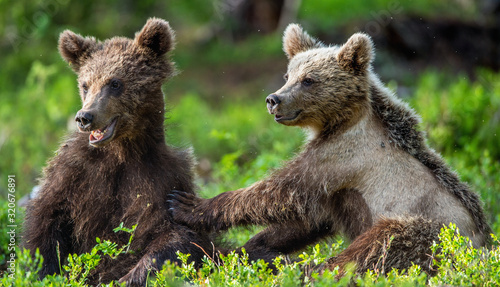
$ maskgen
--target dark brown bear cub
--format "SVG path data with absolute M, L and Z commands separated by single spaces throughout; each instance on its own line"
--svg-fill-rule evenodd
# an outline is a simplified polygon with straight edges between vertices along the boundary
M 40 277 L 59 272 L 58 251 L 62 261 L 71 253 L 89 252 L 96 243 L 96 237 L 113 241 L 121 245 L 128 243 L 129 234 L 112 232 L 122 221 L 127 228 L 137 223 L 134 239 L 130 248 L 134 253 L 124 255 L 115 260 L 105 260 L 91 277 L 91 284 L 119 280 L 133 286 L 144 286 L 148 272 L 159 269 L 166 260 L 177 261 L 176 251 L 191 254 L 190 259 L 200 262 L 204 252 L 195 243 L 207 250 L 212 250 L 209 238 L 171 220 L 166 204 L 167 196 L 172 189 L 182 189 L 193 194 L 192 160 L 189 153 L 176 150 L 166 145 L 164 137 L 164 96 L 161 89 L 162 83 L 174 73 L 173 65 L 166 55 L 174 46 L 174 33 L 167 22 L 160 19 L 150 19 L 134 39 L 116 37 L 100 42 L 91 37 L 83 37 L 70 31 L 65 31 L 60 35 L 59 50 L 63 58 L 77 74 L 82 106 L 75 118 L 79 131 L 74 133 L 62 145 L 43 173 L 40 195 L 31 202 L 27 210 L 24 235 L 25 247 L 34 252 L 38 247 L 45 260 Z
M 386 255 L 385 268 L 407 269 L 413 263 L 421 265 L 424 270 L 431 271 L 430 245 L 436 240 L 441 226 L 452 222 L 456 224 L 462 235 L 469 237 L 475 247 L 484 246 L 491 230 L 486 222 L 478 196 L 452 172 L 439 155 L 426 145 L 424 134 L 418 129 L 419 119 L 412 109 L 395 97 L 380 81 L 371 68 L 374 53 L 371 39 L 366 34 L 356 33 L 343 45 L 327 46 L 311 37 L 299 25 L 291 24 L 285 31 L 283 43 L 289 62 L 284 86 L 266 99 L 268 110 L 279 124 L 303 127 L 309 131 L 310 140 L 293 160 L 267 178 L 249 187 L 223 193 L 211 199 L 200 199 L 189 193 L 176 192 L 172 196 L 172 212 L 176 220 L 202 230 L 225 229 L 232 226 L 256 224 L 269 226 L 246 243 L 245 247 L 251 257 L 269 259 L 278 254 L 295 252 L 323 238 L 341 233 L 354 242 L 343 253 L 329 261 L 329 268 L 355 261 L 359 272 L 370 268 L 381 268 L 378 264 L 390 237 L 395 236 Z

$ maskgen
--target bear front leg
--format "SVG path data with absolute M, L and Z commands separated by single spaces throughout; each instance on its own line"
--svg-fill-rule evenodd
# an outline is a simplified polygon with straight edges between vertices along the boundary
M 119 279 L 118 283 L 126 283 L 127 287 L 137 286 L 139 287 L 146 286 L 146 282 L 149 275 L 153 271 L 158 271 L 159 269 L 153 266 L 153 262 L 154 258 L 150 255 L 143 257 L 133 269 L 129 271 L 126 275 Z
M 169 210 L 175 221 L 193 228 L 199 230 L 208 232 L 224 230 L 232 227 L 223 218 L 222 206 L 217 210 L 216 206 L 224 204 L 231 192 L 227 192 L 211 199 L 205 199 L 198 197 L 194 194 L 173 190 L 168 201 L 170 206 Z
M 42 215 L 45 209 L 42 205 L 32 206 L 28 209 L 25 222 L 24 241 L 23 247 L 31 251 L 33 257 L 37 247 L 44 260 L 42 268 L 39 272 L 39 276 L 41 279 L 48 275 L 56 274 L 60 273 L 59 266 L 63 264 L 69 253 L 73 252 L 71 236 L 72 232 L 72 227 L 69 220 L 65 217 L 63 211 L 54 211 L 52 215 Z
M 249 259 L 254 261 L 261 259 L 271 264 L 273 260 L 276 256 L 290 254 L 299 251 L 312 244 L 328 236 L 334 235 L 337 231 L 332 225 L 326 223 L 316 226 L 308 226 L 300 222 L 288 222 L 290 223 L 279 225 L 273 225 L 260 232 L 250 239 L 243 247 L 249 255 Z
M 215 256 L 218 251 L 213 249 L 213 246 L 206 236 L 201 236 L 197 233 L 189 229 L 184 226 L 176 224 L 165 228 L 170 230 L 163 233 L 149 245 L 145 253 L 131 270 L 119 280 L 119 283 L 126 282 L 127 286 L 146 286 L 148 276 L 154 276 L 154 273 L 160 270 L 166 261 L 174 262 L 180 265 L 181 263 L 177 255 L 178 251 L 184 254 L 190 254 L 188 260 L 190 262 L 194 261 L 196 267 L 200 266 L 204 255 Z
M 263 181 L 246 188 L 225 192 L 211 199 L 202 199 L 194 195 L 179 191 L 175 191 L 169 196 L 170 211 L 175 221 L 199 230 L 210 231 L 218 231 L 227 229 L 233 226 L 239 226 L 252 224 L 259 225 L 277 224 L 292 221 L 306 221 L 311 208 L 317 208 L 312 200 L 305 198 L 311 196 L 317 197 L 313 188 L 306 193 L 301 190 L 295 190 L 297 185 L 292 182 L 282 184 L 278 187 L 271 182 Z M 285 181 L 289 178 L 284 178 L 281 182 Z

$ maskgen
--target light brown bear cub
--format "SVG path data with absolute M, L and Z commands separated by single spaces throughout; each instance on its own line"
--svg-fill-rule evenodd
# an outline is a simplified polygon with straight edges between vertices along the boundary
M 341 233 L 354 242 L 342 253 L 329 261 L 329 268 L 355 260 L 359 272 L 375 267 L 390 236 L 394 236 L 384 265 L 387 271 L 393 268 L 406 269 L 414 262 L 430 272 L 431 259 L 429 246 L 436 240 L 440 227 L 451 222 L 456 224 L 462 235 L 468 236 L 476 247 L 483 246 L 488 238 L 490 231 L 477 196 L 448 168 L 439 155 L 426 145 L 424 135 L 418 130 L 419 118 L 408 106 L 397 99 L 379 80 L 370 65 L 374 57 L 372 41 L 366 34 L 354 34 L 343 46 L 326 46 L 310 36 L 298 25 L 290 24 L 284 34 L 284 49 L 289 60 L 285 86 L 266 98 L 268 109 L 278 123 L 306 128 L 310 131 L 310 140 L 299 155 L 269 177 L 249 187 L 223 193 L 211 199 L 201 199 L 187 193 L 177 192 L 172 195 L 171 211 L 177 221 L 202 230 L 221 230 L 237 225 L 269 225 L 266 229 L 247 242 L 244 246 L 252 258 L 263 258 L 268 260 L 277 254 L 295 252 L 323 238 Z
M 204 252 L 195 243 L 207 250 L 213 249 L 208 236 L 194 231 L 173 221 L 168 211 L 167 196 L 172 189 L 183 189 L 190 194 L 194 192 L 191 155 L 165 145 L 164 122 L 165 114 L 164 97 L 161 88 L 163 82 L 174 74 L 174 67 L 167 54 L 174 46 L 174 32 L 166 21 L 152 18 L 133 39 L 115 37 L 101 42 L 92 37 L 83 37 L 70 31 L 64 31 L 59 37 L 59 51 L 64 59 L 77 74 L 82 106 L 75 118 L 79 131 L 69 136 L 49 163 L 41 183 L 40 195 L 32 201 L 27 210 L 25 225 L 24 246 L 34 252 L 38 248 L 44 260 L 40 276 L 58 273 L 68 254 L 89 252 L 96 243 L 96 237 L 123 245 L 127 243 L 130 235 L 124 232 L 116 233 L 112 231 L 123 222 L 127 228 L 137 224 L 129 254 L 120 255 L 116 260 L 104 259 L 87 282 L 93 285 L 120 280 L 130 286 L 144 286 L 149 273 L 159 269 L 166 260 L 177 261 L 176 251 L 192 254 L 190 258 L 200 264 Z

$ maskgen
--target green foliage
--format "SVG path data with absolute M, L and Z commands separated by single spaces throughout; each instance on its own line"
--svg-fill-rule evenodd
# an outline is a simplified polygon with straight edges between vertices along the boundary
M 202 268 L 198 270 L 194 269 L 192 264 L 186 264 L 188 255 L 178 254 L 182 262 L 180 271 L 182 279 L 190 282 L 196 285 L 217 286 L 272 286 L 275 279 L 271 274 L 271 270 L 268 268 L 267 264 L 260 260 L 251 264 L 248 259 L 248 255 L 244 252 L 240 255 L 232 252 L 226 256 L 220 254 L 218 259 L 211 258 L 209 259 L 205 257 L 204 264 Z
M 8 140 L 0 144 L 1 157 L 0 166 L 0 177 L 5 179 L 9 173 L 17 176 L 17 195 L 19 196 L 27 193 L 36 182 L 36 178 L 40 177 L 40 171 L 48 156 L 52 155 L 61 139 L 67 132 L 67 127 L 71 112 L 78 110 L 79 99 L 77 95 L 74 77 L 68 73 L 64 73 L 61 67 L 57 65 L 45 66 L 39 61 L 34 62 L 22 89 L 14 97 L 8 96 L 4 97 L 0 96 L 0 121 L 7 123 L 0 127 L 0 136 Z
M 196 286 L 345 286 L 353 283 L 358 286 L 498 286 L 500 278 L 500 250 L 497 246 L 490 249 L 476 249 L 472 248 L 468 239 L 460 236 L 454 225 L 443 228 L 440 235 L 441 242 L 435 244 L 429 252 L 434 254 L 437 276 L 431 277 L 422 272 L 420 267 L 415 265 L 405 272 L 396 270 L 392 270 L 386 274 L 370 271 L 360 275 L 354 275 L 352 266 L 347 267 L 344 275 L 340 279 L 338 268 L 331 271 L 327 270 L 320 276 L 315 268 L 331 256 L 330 252 L 336 253 L 340 251 L 341 242 L 334 244 L 330 247 L 317 244 L 310 253 L 304 253 L 299 256 L 302 261 L 293 263 L 284 263 L 281 257 L 276 258 L 274 263 L 277 271 L 276 275 L 272 274 L 266 264 L 260 261 L 249 264 L 247 255 L 231 253 L 227 256 L 223 256 L 217 261 L 206 258 L 202 269 L 196 270 L 192 264 L 187 264 L 188 255 L 178 254 L 183 264 L 179 267 L 167 263 L 152 282 L 152 286 L 177 286 L 169 282 L 181 283 L 171 278 L 179 278 Z M 309 277 L 304 276 L 304 271 L 308 271 Z M 326 254 L 324 248 L 330 249 Z
M 500 250 L 498 238 L 492 234 L 494 243 L 497 245 L 489 249 L 484 248 L 478 249 L 473 248 L 471 241 L 467 238 L 459 235 L 459 231 L 454 224 L 450 223 L 449 228 L 443 228 L 439 236 L 440 244 L 434 244 L 432 248 L 435 258 L 438 274 L 434 277 L 430 278 L 429 283 L 435 286 L 500 286 Z
M 175 60 L 182 66 L 186 64 L 189 65 L 195 62 L 199 65 L 204 66 L 210 65 L 210 67 L 224 65 L 229 63 L 234 64 L 248 64 L 257 59 L 260 61 L 264 61 L 275 56 L 282 57 L 283 53 L 281 39 L 274 34 L 272 34 L 265 36 L 252 36 L 244 42 L 239 43 L 235 43 L 220 41 L 214 41 L 200 47 L 193 47 L 195 52 L 193 54 L 181 54 Z M 204 53 L 197 54 L 196 52 L 202 50 Z M 191 58 L 184 58 L 187 56 Z
M 113 260 L 117 259 L 120 254 L 124 254 L 131 252 L 129 249 L 134 236 L 137 225 L 134 225 L 130 228 L 123 227 L 123 221 L 119 227 L 115 228 L 114 232 L 124 231 L 130 234 L 129 240 L 127 244 L 119 248 L 117 244 L 108 240 L 103 241 L 99 238 L 96 238 L 97 245 L 88 253 L 80 254 L 82 255 L 72 254 L 68 255 L 68 263 L 63 268 L 67 279 L 73 284 L 77 284 L 74 286 L 86 286 L 86 281 L 91 271 L 95 269 L 99 264 L 103 256 L 108 256 Z
M 6 200 L 1 199 L 0 202 L 0 222 L 2 223 L 0 226 L 0 266 L 4 266 L 9 253 L 9 247 L 10 237 L 7 232 L 9 232 L 9 227 L 7 226 L 8 218 L 8 201 Z
M 130 246 L 135 235 L 135 229 L 137 228 L 137 224 L 134 225 L 130 228 L 124 227 L 124 223 L 122 221 L 119 226 L 112 230 L 115 232 L 115 233 L 121 231 L 125 232 L 130 234 L 129 240 L 127 244 L 121 247 L 121 249 L 117 251 L 119 252 L 113 253 L 110 251 L 105 250 L 105 254 L 111 254 L 113 255 L 109 255 L 114 259 L 120 254 L 125 253 L 129 253 L 130 251 Z
M 494 160 L 500 160 L 500 151 L 498 144 L 500 137 L 500 116 L 498 112 L 500 108 L 500 75 L 485 71 L 478 71 L 478 81 L 472 82 L 465 77 L 456 77 L 450 78 L 442 74 L 431 72 L 424 74 L 420 79 L 417 90 L 411 101 L 422 117 L 432 145 L 445 153 L 450 155 L 465 150 L 464 156 L 469 162 L 482 157 L 486 150 Z
M 453 16 L 463 18 L 474 19 L 479 10 L 478 4 L 471 2 L 464 6 L 456 5 L 450 5 L 450 1 L 434 1 L 430 0 L 412 1 L 384 0 L 362 1 L 322 0 L 317 0 L 313 1 L 303 1 L 299 13 L 299 18 L 304 22 L 308 23 L 311 29 L 316 30 L 327 31 L 340 24 L 357 20 L 364 20 L 364 24 L 354 29 L 375 34 L 381 32 L 375 27 L 385 26 L 390 19 L 405 15 L 412 14 L 424 16 L 439 16 L 445 13 L 449 17 Z
M 21 250 L 17 248 L 16 257 L 16 265 L 14 273 L 6 271 L 0 279 L 2 286 L 62 286 L 81 287 L 88 286 L 87 279 L 90 274 L 99 264 L 104 256 L 108 256 L 115 261 L 119 255 L 132 252 L 129 248 L 134 235 L 137 224 L 127 229 L 121 222 L 120 226 L 114 229 L 115 232 L 123 231 L 130 234 L 129 240 L 127 244 L 118 248 L 117 244 L 108 240 L 103 241 L 99 238 L 95 238 L 97 243 L 90 252 L 81 254 L 70 254 L 67 259 L 67 264 L 59 267 L 61 275 L 53 275 L 47 276 L 42 280 L 38 280 L 38 271 L 41 270 L 43 263 L 43 258 L 39 253 L 38 248 L 35 252 L 34 256 L 26 249 Z M 116 286 L 120 286 L 116 282 L 112 282 L 106 285 L 100 285 L 109 287 Z
M 7 274 L 6 271 L 0 279 L 1 286 L 34 286 L 38 287 L 47 286 L 44 282 L 38 280 L 37 272 L 42 269 L 43 259 L 37 250 L 34 257 L 34 259 L 28 250 L 22 250 L 24 251 L 17 250 L 16 255 L 16 265 L 15 272 Z M 61 280 L 57 283 L 61 283 L 64 281 Z M 57 280 L 52 280 L 53 283 Z M 59 286 L 63 284 L 61 284 L 54 286 Z
M 478 192 L 485 203 L 485 207 L 496 232 L 500 231 L 499 219 L 500 207 L 497 203 L 500 201 L 500 172 L 500 150 L 499 146 L 500 134 L 500 74 L 495 74 L 488 71 L 479 71 L 477 81 L 472 82 L 464 77 L 451 77 L 434 72 L 429 72 L 421 76 L 414 96 L 411 100 L 411 104 L 421 116 L 423 120 L 422 126 L 428 135 L 430 146 L 438 150 L 463 179 L 469 183 L 473 189 Z
M 200 97 L 193 94 L 187 94 L 179 100 L 170 112 L 167 121 L 167 141 L 178 146 L 192 145 L 198 159 L 207 159 L 211 162 L 215 162 L 210 183 L 201 191 L 204 196 L 212 196 L 229 189 L 234 189 L 248 185 L 260 179 L 271 170 L 279 167 L 283 161 L 290 158 L 299 148 L 303 141 L 303 134 L 299 129 L 286 127 L 273 123 L 272 117 L 267 113 L 263 101 L 252 101 L 240 102 L 236 101 L 226 102 L 219 108 L 210 108 L 209 104 Z M 287 139 L 282 141 L 277 138 Z
M 436 276 L 428 277 L 416 264 L 406 271 L 392 270 L 385 274 L 377 270 L 358 275 L 354 273 L 354 265 L 347 266 L 344 275 L 340 277 L 338 267 L 332 271 L 326 270 L 319 276 L 318 269 L 328 258 L 336 255 L 346 247 L 341 239 L 330 245 L 323 243 L 312 246 L 298 256 L 298 261 L 290 263 L 282 257 L 275 258 L 274 265 L 278 272 L 274 273 L 264 261 L 250 262 L 245 251 L 240 254 L 232 252 L 226 256 L 206 257 L 201 268 L 196 269 L 193 262 L 188 263 L 189 254 L 177 253 L 182 264 L 176 265 L 168 262 L 155 274 L 149 278 L 148 286 L 183 286 L 187 283 L 196 286 L 345 286 L 353 283 L 357 286 L 498 286 L 500 282 L 500 243 L 497 237 L 492 235 L 495 245 L 486 248 L 476 249 L 472 247 L 470 240 L 459 235 L 455 225 L 451 224 L 441 230 L 440 243 L 435 243 L 429 252 L 435 259 Z M 79 255 L 73 254 L 68 257 L 68 263 L 62 267 L 62 275 L 48 276 L 42 280 L 38 280 L 37 273 L 42 267 L 43 259 L 36 250 L 34 257 L 26 250 L 17 250 L 16 267 L 15 272 L 11 277 L 6 271 L 0 279 L 0 286 L 88 286 L 86 279 L 90 272 L 98 266 L 103 255 L 115 258 L 127 252 L 133 237 L 135 226 L 129 229 L 121 226 L 114 230 L 131 233 L 129 243 L 119 248 L 116 243 L 97 239 L 97 245 L 88 253 Z M 108 286 L 117 286 L 115 282 L 111 282 Z

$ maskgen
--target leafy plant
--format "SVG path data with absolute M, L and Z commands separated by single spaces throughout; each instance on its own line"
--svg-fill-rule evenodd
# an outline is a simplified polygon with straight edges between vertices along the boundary
M 43 258 L 39 253 L 38 248 L 33 256 L 29 250 L 24 249 L 22 250 L 18 249 L 16 253 L 16 266 L 14 274 L 5 272 L 0 280 L 4 286 L 66 286 L 79 287 L 88 286 L 87 279 L 90 274 L 99 264 L 103 256 L 108 256 L 112 259 L 116 259 L 120 254 L 124 254 L 131 252 L 129 248 L 134 236 L 136 225 L 129 228 L 124 227 L 122 222 L 120 226 L 114 229 L 115 232 L 123 231 L 130 234 L 128 243 L 118 248 L 117 244 L 107 240 L 102 241 L 100 238 L 95 238 L 97 243 L 90 252 L 81 254 L 70 254 L 67 259 L 67 264 L 62 266 L 59 275 L 51 275 L 47 276 L 42 280 L 38 280 L 38 272 L 42 269 Z M 104 286 L 117 286 L 117 283 L 112 282 Z
M 500 250 L 498 238 L 492 234 L 493 240 L 496 245 L 490 248 L 474 248 L 469 238 L 460 236 L 458 228 L 451 222 L 448 228 L 442 228 L 439 238 L 441 243 L 433 245 L 432 250 L 435 255 L 435 260 L 437 267 L 437 275 L 429 279 L 430 285 L 441 286 L 445 285 L 452 286 L 499 286 L 500 282 Z
M 437 149 L 465 181 L 469 182 L 473 190 L 478 192 L 485 203 L 486 213 L 490 215 L 490 221 L 494 223 L 494 229 L 499 233 L 498 216 L 500 212 L 500 206 L 496 203 L 500 202 L 500 172 L 500 149 L 498 144 L 500 136 L 500 75 L 481 69 L 478 73 L 478 80 L 473 82 L 463 77 L 455 77 L 430 71 L 421 76 L 414 97 L 410 99 L 411 104 L 422 117 L 423 121 L 422 127 L 427 133 L 431 147 Z

